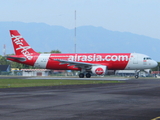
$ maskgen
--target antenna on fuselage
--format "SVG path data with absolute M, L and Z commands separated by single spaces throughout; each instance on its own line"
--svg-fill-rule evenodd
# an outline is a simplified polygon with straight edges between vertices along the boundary
M 75 50 L 74 50 L 76 54 L 76 10 L 75 11 L 75 44 L 74 48 Z

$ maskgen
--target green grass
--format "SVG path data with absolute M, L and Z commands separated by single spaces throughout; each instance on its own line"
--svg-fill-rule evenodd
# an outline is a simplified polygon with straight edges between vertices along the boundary
M 93 84 L 97 84 L 112 83 L 124 83 L 124 81 L 104 81 L 88 80 L 49 80 L 43 79 L 45 80 L 41 79 L 31 79 L 33 80 L 27 79 L 0 79 L 0 88 L 8 88 L 23 87 L 30 87 L 45 86 L 50 86 L 65 85 L 78 85 Z

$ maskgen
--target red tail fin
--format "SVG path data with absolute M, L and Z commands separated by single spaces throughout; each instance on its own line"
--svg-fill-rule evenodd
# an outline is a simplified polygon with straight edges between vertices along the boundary
M 19 33 L 17 30 L 10 30 L 10 33 L 14 49 L 16 55 L 23 55 L 29 59 L 32 58 L 32 54 L 35 53 L 36 53 L 29 45 L 25 40 Z

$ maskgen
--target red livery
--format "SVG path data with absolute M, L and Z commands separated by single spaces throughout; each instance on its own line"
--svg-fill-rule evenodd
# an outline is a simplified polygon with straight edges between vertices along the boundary
M 63 54 L 56 54 L 58 53 L 52 54 L 40 54 L 34 51 L 32 48 L 18 32 L 17 30 L 10 30 L 10 33 L 15 53 L 15 55 L 11 56 L 7 56 L 7 59 L 16 62 L 33 66 L 41 68 L 59 70 L 77 70 L 81 71 L 79 75 L 80 78 L 83 78 L 85 76 L 90 79 L 92 73 L 93 74 L 102 75 L 107 73 L 107 70 L 141 70 L 153 68 L 157 66 L 157 62 L 153 60 L 148 56 L 143 54 L 135 53 L 87 53 Z M 135 77 L 138 78 L 138 74 L 136 74 Z

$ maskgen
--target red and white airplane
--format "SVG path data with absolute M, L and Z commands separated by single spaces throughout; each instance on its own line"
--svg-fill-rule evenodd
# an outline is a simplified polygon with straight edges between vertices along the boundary
M 7 59 L 16 62 L 33 66 L 41 68 L 59 70 L 76 70 L 81 71 L 79 75 L 80 78 L 83 78 L 85 76 L 90 79 L 92 73 L 93 74 L 102 75 L 107 73 L 108 70 L 136 70 L 136 71 L 153 68 L 157 66 L 157 62 L 153 60 L 148 56 L 143 54 L 135 53 L 87 53 L 82 53 L 64 54 L 60 53 L 50 54 L 41 54 L 34 51 L 31 47 L 19 33 L 17 30 L 10 30 L 10 33 L 15 53 L 15 55 L 9 56 L 7 56 Z M 136 72 L 135 77 L 138 78 L 138 72 Z

